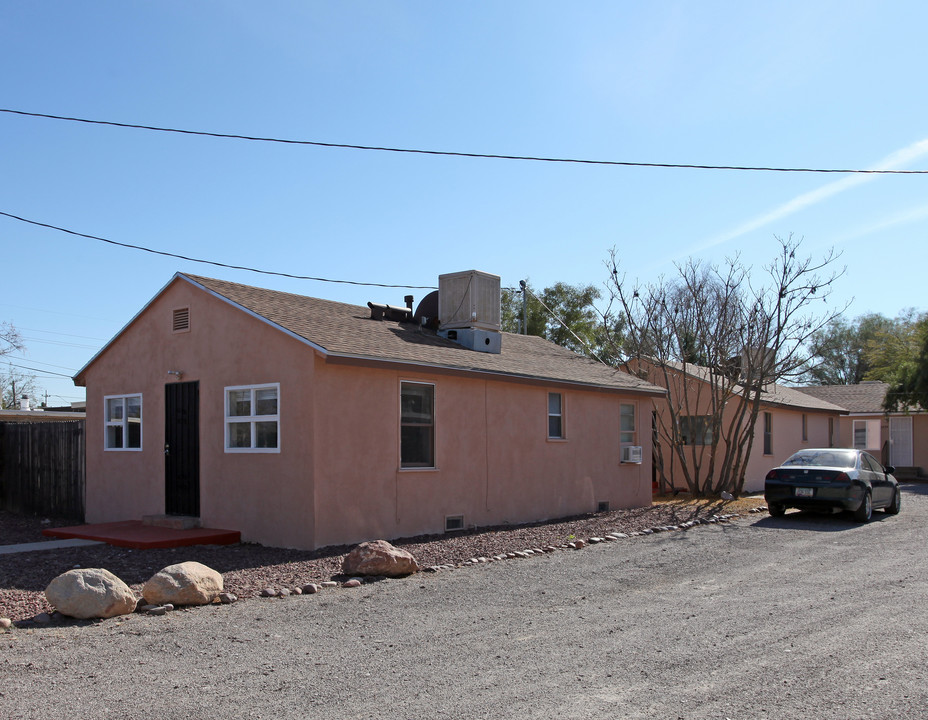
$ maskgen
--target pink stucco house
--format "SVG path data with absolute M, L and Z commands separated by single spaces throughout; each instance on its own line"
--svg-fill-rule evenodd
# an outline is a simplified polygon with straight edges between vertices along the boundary
M 855 385 L 833 385 L 804 387 L 799 389 L 810 396 L 841 406 L 849 412 L 849 416 L 841 425 L 839 443 L 841 447 L 852 447 L 866 450 L 886 464 L 897 467 L 897 477 L 921 477 L 928 468 L 928 413 L 919 410 L 892 412 L 884 412 L 883 401 L 890 387 L 887 383 L 876 381 L 866 381 Z
M 829 447 L 839 445 L 842 416 L 847 415 L 847 410 L 829 401 L 803 393 L 797 388 L 771 383 L 761 390 L 760 409 L 754 429 L 752 449 L 745 468 L 744 493 L 763 492 L 766 473 L 803 447 Z M 670 422 L 669 406 L 673 404 L 680 424 L 679 435 L 690 470 L 697 466 L 704 470 L 710 466 L 712 439 L 708 420 L 713 402 L 709 369 L 695 365 L 670 365 L 665 368 L 643 363 L 641 377 L 668 389 L 667 395 L 654 401 L 655 423 L 667 427 Z M 660 437 L 660 462 L 655 465 L 655 480 L 662 471 L 665 483 L 671 488 L 686 489 L 681 462 L 663 432 Z M 726 427 L 739 410 L 738 398 L 730 398 L 725 407 L 723 416 Z
M 162 514 L 198 517 L 204 526 L 241 530 L 243 540 L 303 549 L 479 526 L 535 521 L 591 511 L 644 506 L 651 502 L 651 401 L 665 391 L 631 375 L 588 360 L 540 338 L 499 332 L 499 277 L 473 272 L 440 277 L 440 291 L 425 298 L 417 309 L 372 304 L 362 307 L 178 273 L 74 378 L 87 389 L 87 522 L 118 521 Z

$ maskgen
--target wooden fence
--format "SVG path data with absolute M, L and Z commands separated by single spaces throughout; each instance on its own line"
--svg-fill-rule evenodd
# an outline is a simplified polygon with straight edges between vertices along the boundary
M 24 423 L 6 422 L 0 423 L 0 509 L 27 515 L 39 515 L 84 520 L 85 458 L 84 420 L 71 421 L 35 422 Z

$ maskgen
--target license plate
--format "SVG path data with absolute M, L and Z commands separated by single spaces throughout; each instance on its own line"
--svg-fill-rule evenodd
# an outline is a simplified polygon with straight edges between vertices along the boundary
M 796 497 L 814 497 L 814 489 L 809 487 L 795 487 L 795 493 Z

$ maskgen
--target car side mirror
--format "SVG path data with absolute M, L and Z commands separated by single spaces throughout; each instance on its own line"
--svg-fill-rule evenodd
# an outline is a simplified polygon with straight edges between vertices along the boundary
M 887 465 L 884 469 L 886 474 L 892 474 L 896 471 L 894 466 Z

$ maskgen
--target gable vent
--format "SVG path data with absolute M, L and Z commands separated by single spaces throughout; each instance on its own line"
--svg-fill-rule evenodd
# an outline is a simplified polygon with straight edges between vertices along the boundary
M 174 333 L 188 331 L 189 329 L 189 308 L 181 308 L 173 310 L 173 318 L 172 329 Z

